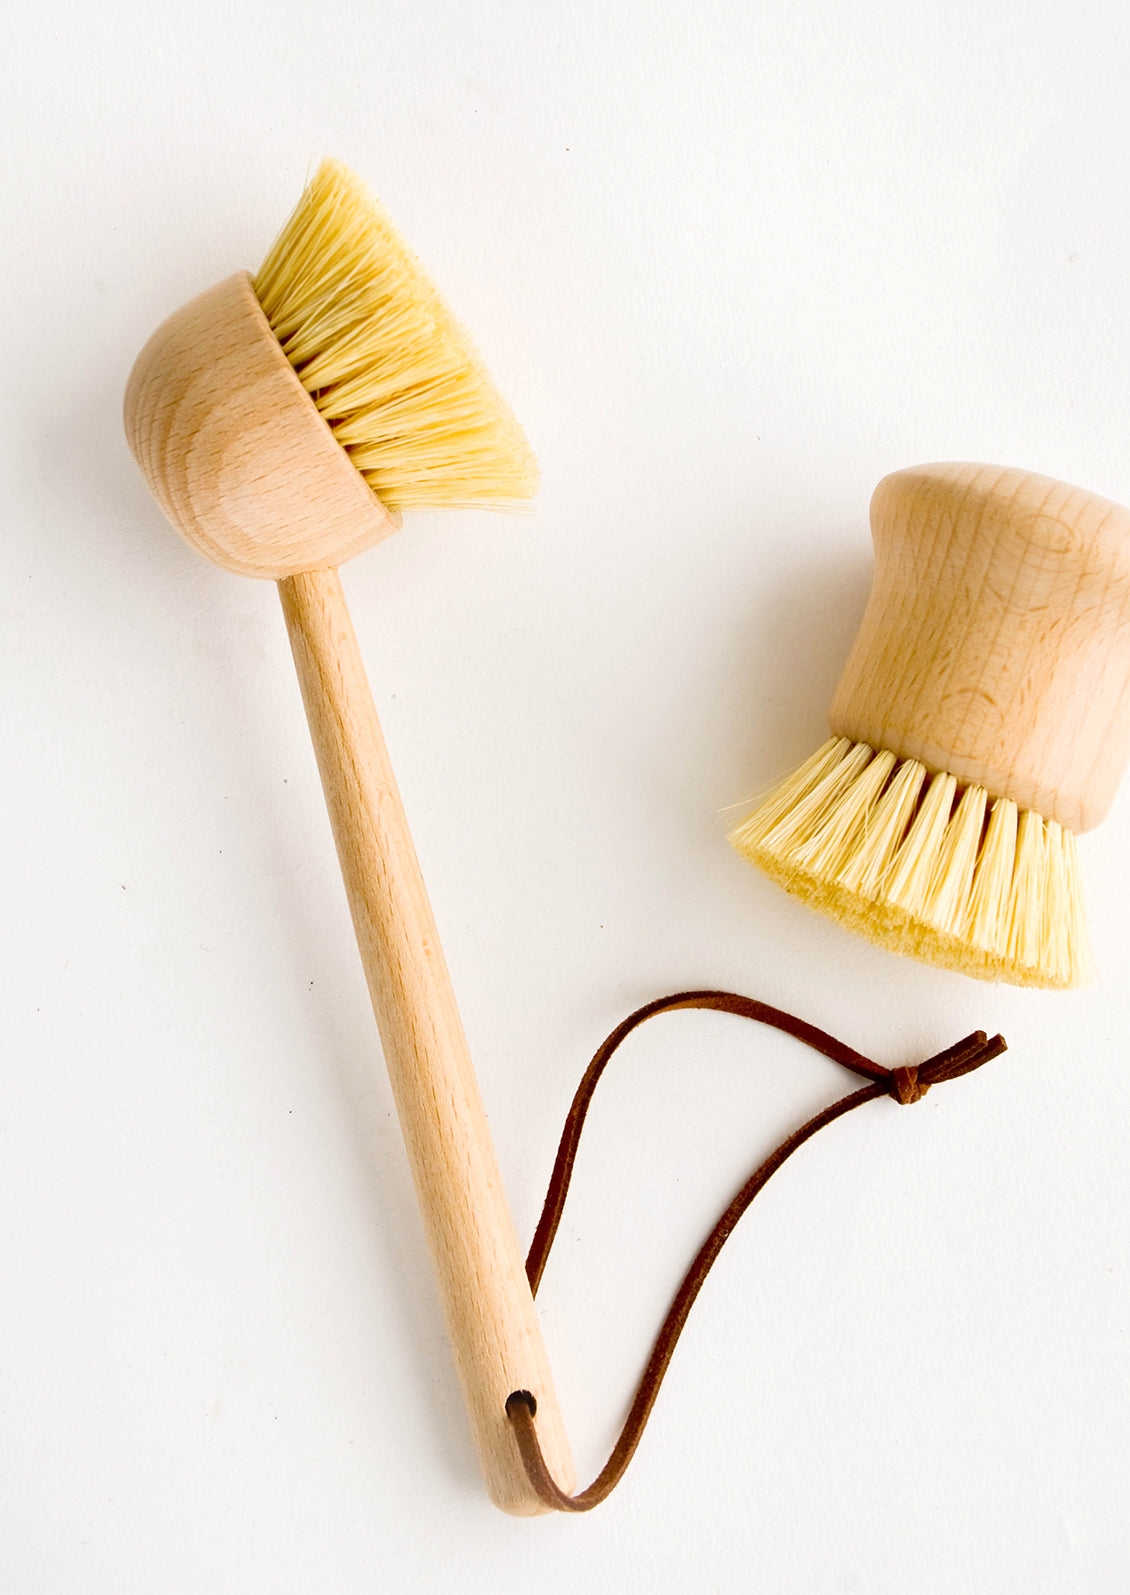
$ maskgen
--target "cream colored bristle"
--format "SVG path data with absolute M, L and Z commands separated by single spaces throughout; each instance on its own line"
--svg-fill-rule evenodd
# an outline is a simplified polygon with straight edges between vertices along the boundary
M 782 781 L 758 806 L 754 813 L 734 832 L 749 846 L 757 845 L 772 829 L 779 820 L 794 811 L 803 798 L 841 761 L 853 744 L 846 738 L 833 738 L 827 742 L 803 764 Z
M 937 861 L 941 852 L 952 808 L 956 782 L 952 776 L 940 772 L 932 778 L 908 834 L 893 863 L 889 882 L 884 892 L 884 900 L 893 906 L 902 908 L 914 919 L 921 915 Z
M 878 898 L 889 875 L 891 863 L 907 829 L 926 775 L 925 768 L 918 761 L 908 761 L 901 763 L 876 806 L 868 831 L 852 857 L 845 862 L 838 882 L 847 891 L 868 900 Z
M 1007 956 L 1008 929 L 1007 907 L 1015 863 L 1018 817 L 1016 805 L 1011 800 L 1000 798 L 993 803 L 976 870 L 965 933 L 972 945 L 995 957 Z
M 520 426 L 494 387 L 465 334 L 451 316 L 428 277 L 363 184 L 341 163 L 326 160 L 319 168 L 253 281 L 255 293 L 273 330 L 299 378 L 372 490 L 390 510 L 516 505 L 536 492 L 538 469 Z
M 855 852 L 859 835 L 866 830 L 869 819 L 896 761 L 893 754 L 882 750 L 846 788 L 840 801 L 836 803 L 808 841 L 799 843 L 795 852 L 798 864 L 816 873 L 831 875 L 840 870 Z
M 943 848 L 937 859 L 921 913 L 923 920 L 942 933 L 956 935 L 964 931 L 987 807 L 987 794 L 983 788 L 972 786 L 966 788 L 946 830 Z
M 843 759 L 835 765 L 802 796 L 765 836 L 765 843 L 769 848 L 793 850 L 817 829 L 847 791 L 871 757 L 871 750 L 862 744 L 849 745 L 849 750 Z
M 1065 827 L 1060 830 L 1062 846 L 1057 852 L 1057 868 L 1061 870 L 1060 882 L 1063 904 L 1062 912 L 1055 922 L 1061 927 L 1061 942 L 1058 957 L 1061 967 L 1066 971 L 1065 984 L 1081 984 L 1096 978 L 1086 923 L 1086 915 L 1080 883 L 1081 878 L 1075 833 Z
M 1046 883 L 1046 895 L 1051 911 L 1047 917 L 1045 937 L 1041 950 L 1041 959 L 1052 967 L 1062 967 L 1064 951 L 1062 936 L 1058 933 L 1058 927 L 1065 925 L 1071 916 L 1067 898 L 1068 884 L 1066 880 L 1065 857 L 1062 840 L 1063 832 L 1057 822 L 1047 820 L 1045 833 Z
M 1042 817 L 1031 811 L 1022 811 L 1019 816 L 1015 869 L 1007 912 L 1009 931 L 1007 956 L 1024 966 L 1038 964 L 1043 948 L 1044 936 L 1041 915 L 1033 911 L 1045 899 L 1048 878 L 1046 829 Z
M 1090 972 L 1073 834 L 976 786 L 965 786 L 955 807 L 957 780 L 943 771 L 929 778 L 922 764 L 840 738 L 832 740 L 768 796 L 729 837 L 735 847 L 797 897 L 885 947 L 977 977 L 1045 987 L 1065 987 L 1080 984 Z

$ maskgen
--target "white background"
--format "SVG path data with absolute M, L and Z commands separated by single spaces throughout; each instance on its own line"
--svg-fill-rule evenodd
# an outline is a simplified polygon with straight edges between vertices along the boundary
M 1030 467 L 1130 503 L 1128 23 L 1116 1 L 907 5 L 900 0 L 531 4 L 13 3 L 3 20 L 4 579 L 0 597 L 4 981 L 0 1078 L 0 1588 L 7 1592 L 419 1592 L 1106 1592 L 1130 1587 L 1127 1211 L 1130 792 L 1082 849 L 1101 984 L 1066 997 L 992 988 L 895 960 L 797 907 L 730 852 L 723 812 L 811 751 L 868 588 L 870 489 L 886 471 L 930 459 L 970 459 Z M 162 316 L 221 276 L 257 264 L 316 158 L 340 156 L 369 180 L 477 340 L 541 456 L 544 488 L 532 517 L 416 516 L 345 578 L 469 1032 L 520 1237 L 530 1236 L 568 1098 L 599 1039 L 635 1004 L 683 986 L 728 986 L 794 1010 L 891 1065 L 927 1056 L 974 1028 L 1005 1031 L 1007 1055 L 909 1111 L 881 1102 L 826 1132 L 787 1168 L 743 1223 L 703 1295 L 627 1481 L 589 1518 L 511 1521 L 488 1504 L 477 1475 L 363 987 L 274 592 L 205 565 L 166 528 L 124 447 L 119 399 L 134 354 Z M 603 1463 L 664 1306 L 698 1239 L 751 1166 L 851 1078 L 783 1038 L 721 1015 L 680 1014 L 638 1033 L 603 1086 L 540 1307 L 583 1482 Z

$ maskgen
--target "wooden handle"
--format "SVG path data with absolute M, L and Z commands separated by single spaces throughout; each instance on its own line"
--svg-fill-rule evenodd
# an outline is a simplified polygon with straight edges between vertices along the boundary
M 986 788 L 1075 831 L 1087 830 L 1105 817 L 1130 753 L 1130 511 L 1076 487 L 1023 471 L 973 464 L 941 464 L 900 471 L 881 481 L 871 503 L 876 570 L 869 604 L 829 712 L 832 731 Z
M 480 1096 L 424 886 L 336 570 L 319 570 L 287 577 L 278 584 L 360 950 L 475 1438 L 492 1500 L 506 1511 L 526 1516 L 545 1510 L 529 1488 L 503 1404 L 512 1390 L 527 1389 L 536 1397 L 539 1436 L 554 1475 L 567 1491 L 573 1488 L 572 1462 L 536 1314 L 504 1195 Z

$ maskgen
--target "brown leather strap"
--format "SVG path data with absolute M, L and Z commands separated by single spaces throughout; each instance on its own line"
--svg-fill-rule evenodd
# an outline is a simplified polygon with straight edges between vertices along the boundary
M 921 1064 L 886 1070 L 828 1034 L 776 1008 L 739 995 L 716 991 L 678 993 L 649 1003 L 625 1019 L 598 1049 L 578 1088 L 567 1117 L 541 1215 L 525 1266 L 533 1290 L 536 1294 L 563 1211 L 581 1132 L 597 1083 L 612 1055 L 633 1029 L 658 1013 L 687 1008 L 715 1009 L 750 1018 L 782 1030 L 868 1080 L 869 1084 L 839 1099 L 794 1132 L 753 1173 L 715 1224 L 685 1275 L 661 1327 L 621 1433 L 603 1470 L 587 1489 L 572 1497 L 560 1489 L 549 1473 L 537 1439 L 535 1398 L 529 1391 L 514 1391 L 505 1404 L 530 1484 L 545 1506 L 566 1512 L 585 1512 L 603 1501 L 623 1476 L 638 1444 L 690 1310 L 719 1252 L 753 1199 L 782 1164 L 817 1131 L 862 1104 L 888 1094 L 903 1105 L 920 1100 L 933 1085 L 967 1073 L 1007 1050 L 1003 1037 L 977 1032 Z

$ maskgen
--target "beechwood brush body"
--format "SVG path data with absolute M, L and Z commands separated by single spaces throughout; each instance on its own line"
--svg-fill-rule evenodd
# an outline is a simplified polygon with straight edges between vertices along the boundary
M 402 508 L 515 504 L 533 493 L 537 471 L 523 435 L 422 270 L 357 179 L 335 162 L 322 165 L 254 280 L 241 272 L 170 316 L 142 351 L 131 374 L 125 401 L 126 433 L 135 456 L 173 525 L 200 551 L 230 570 L 277 579 L 360 950 L 473 1429 L 490 1493 L 499 1506 L 522 1515 L 542 1510 L 522 1467 L 504 1405 L 515 1389 L 533 1393 L 547 1456 L 563 1488 L 572 1488 L 572 1465 L 542 1340 L 439 941 L 335 567 L 394 530 Z
M 900 471 L 880 482 L 871 504 L 876 566 L 871 598 L 829 714 L 832 739 L 763 801 L 730 836 L 735 847 L 798 897 L 882 945 L 967 974 L 1035 986 L 1068 988 L 1088 978 L 1089 960 L 1074 835 L 1097 824 L 1107 812 L 1130 751 L 1130 512 L 1083 490 L 1034 474 L 982 465 L 945 464 Z

